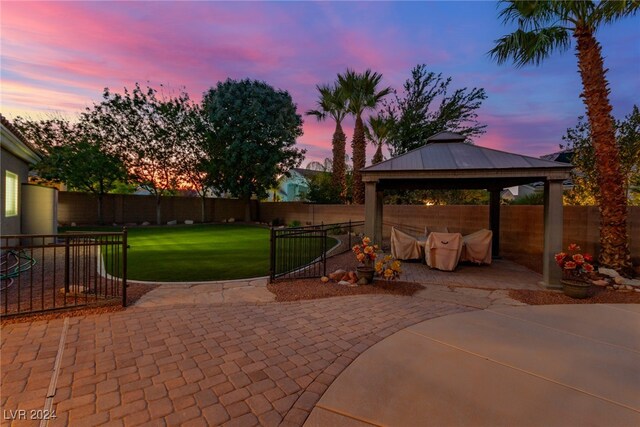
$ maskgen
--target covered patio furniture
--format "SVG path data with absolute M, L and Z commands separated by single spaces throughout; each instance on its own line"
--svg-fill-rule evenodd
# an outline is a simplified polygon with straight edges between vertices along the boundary
M 427 239 L 425 250 L 425 255 L 426 261 L 429 267 L 445 271 L 453 271 L 456 267 L 459 261 L 462 252 L 463 240 L 461 233 L 442 233 L 432 232 Z
M 480 264 L 491 264 L 492 258 L 492 230 L 483 229 L 462 237 L 463 239 L 463 247 L 460 261 L 465 261 Z
M 420 241 L 415 237 L 396 228 L 392 226 L 391 231 L 391 253 L 393 257 L 399 260 L 404 260 L 421 259 L 423 253 L 424 241 Z

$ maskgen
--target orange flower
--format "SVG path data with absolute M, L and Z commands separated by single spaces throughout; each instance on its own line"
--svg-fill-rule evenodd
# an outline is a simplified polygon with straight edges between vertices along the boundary
M 590 254 L 586 253 L 584 255 L 584 259 L 585 261 L 590 263 L 593 262 L 593 258 Z
M 353 252 L 357 254 L 360 253 L 360 247 L 357 245 L 355 245 L 352 249 Z
M 568 248 L 569 251 L 579 251 L 582 249 L 577 244 L 573 243 L 569 245 Z
M 572 261 L 568 261 L 564 264 L 564 268 L 570 270 L 572 270 L 576 268 L 576 263 Z
M 575 254 L 572 256 L 573 262 L 574 260 L 576 264 L 579 265 L 583 264 L 585 260 L 584 259 L 583 255 L 579 254 Z
M 584 263 L 582 267 L 587 272 L 593 272 L 594 270 L 594 266 L 588 263 Z
M 356 257 L 359 262 L 363 262 L 365 258 L 365 254 L 361 253 L 358 253 Z
M 371 243 L 371 239 L 367 237 L 364 237 L 362 240 L 364 246 L 366 246 L 370 244 Z
M 364 248 L 364 253 L 366 254 L 370 254 L 374 252 L 374 248 L 372 246 L 368 246 Z

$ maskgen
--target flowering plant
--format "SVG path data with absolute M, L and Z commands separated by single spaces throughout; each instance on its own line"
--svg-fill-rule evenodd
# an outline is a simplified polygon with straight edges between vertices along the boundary
M 390 255 L 386 255 L 382 260 L 378 261 L 375 265 L 375 269 L 377 274 L 387 280 L 394 280 L 398 278 L 402 271 L 401 268 L 401 262 Z
M 572 243 L 568 247 L 568 251 L 555 254 L 556 263 L 562 268 L 564 277 L 569 279 L 580 280 L 584 280 L 586 275 L 594 271 L 593 258 L 589 253 L 580 253 L 581 249 L 577 244 Z
M 370 266 L 371 264 L 377 257 L 376 251 L 380 250 L 379 249 L 378 245 L 371 245 L 371 239 L 367 237 L 364 237 L 361 244 L 356 244 L 352 249 L 358 261 L 366 266 Z

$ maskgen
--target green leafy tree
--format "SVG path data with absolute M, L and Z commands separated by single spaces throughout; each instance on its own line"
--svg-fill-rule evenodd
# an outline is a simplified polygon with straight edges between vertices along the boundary
M 562 138 L 566 142 L 559 147 L 564 148 L 573 152 L 571 163 L 577 168 L 572 171 L 574 187 L 565 198 L 570 204 L 588 205 L 597 204 L 600 197 L 596 173 L 596 156 L 589 124 L 582 116 L 574 128 L 567 129 L 567 133 Z M 628 197 L 629 204 L 640 204 L 640 200 L 637 199 L 634 184 L 640 177 L 640 110 L 634 105 L 631 113 L 622 120 L 615 122 L 617 146 L 620 154 L 621 170 L 623 177 L 623 188 Z
M 366 166 L 366 145 L 365 128 L 362 117 L 363 113 L 368 110 L 375 110 L 380 104 L 384 97 L 391 93 L 391 88 L 387 87 L 380 90 L 378 87 L 382 79 L 382 74 L 376 73 L 368 69 L 363 73 L 358 73 L 348 68 L 345 73 L 338 75 L 338 84 L 345 93 L 348 100 L 348 110 L 355 118 L 355 124 L 352 142 L 353 156 L 353 199 L 354 203 L 360 204 L 364 203 L 365 196 L 364 191 L 364 184 L 362 180 L 361 170 Z
M 484 88 L 462 88 L 451 91 L 450 86 L 452 82 L 452 77 L 444 78 L 442 74 L 428 71 L 425 63 L 411 69 L 411 77 L 404 82 L 402 96 L 395 95 L 394 101 L 385 107 L 385 113 L 393 124 L 393 134 L 390 141 L 392 155 L 399 155 L 424 145 L 427 138 L 441 131 L 448 131 L 458 133 L 470 140 L 485 133 L 486 125 L 479 123 L 477 119 L 477 111 L 487 97 Z
M 64 183 L 70 189 L 86 192 L 95 196 L 98 201 L 98 219 L 100 224 L 104 224 L 103 205 L 104 195 L 113 190 L 118 182 L 127 180 L 126 170 L 120 158 L 116 155 L 108 152 L 102 139 L 90 131 L 82 117 L 79 123 L 71 123 L 65 119 L 59 118 L 35 121 L 18 117 L 13 124 L 45 153 L 45 157 L 33 167 L 40 178 L 47 181 Z
M 345 176 L 346 136 L 342 128 L 342 122 L 348 113 L 348 101 L 345 91 L 336 83 L 332 85 L 320 85 L 316 86 L 319 93 L 319 98 L 317 102 L 318 109 L 306 111 L 306 114 L 314 116 L 320 121 L 326 120 L 329 116 L 335 123 L 335 128 L 332 140 L 332 152 L 333 156 L 332 165 L 332 181 L 334 186 L 339 189 L 343 202 L 346 200 L 346 180 Z
M 516 23 L 519 29 L 497 40 L 496 46 L 488 53 L 500 64 L 512 59 L 516 66 L 539 64 L 556 50 L 565 51 L 570 48 L 572 35 L 576 42 L 576 53 L 583 89 L 582 97 L 585 105 L 592 135 L 594 151 L 597 159 L 595 166 L 599 191 L 600 229 L 600 241 L 601 249 L 599 259 L 602 265 L 627 274 L 631 267 L 627 230 L 627 197 L 624 190 L 624 179 L 621 169 L 620 154 L 616 142 L 614 122 L 611 114 L 612 110 L 601 47 L 595 36 L 597 29 L 601 26 L 635 14 L 640 6 L 638 0 L 628 1 L 502 1 L 504 7 L 500 14 L 506 24 Z
M 288 92 L 276 89 L 263 82 L 246 79 L 239 81 L 228 79 L 205 93 L 203 100 L 203 107 L 209 122 L 210 130 L 207 140 L 206 152 L 215 166 L 213 184 L 217 189 L 230 192 L 234 196 L 246 201 L 245 221 L 250 221 L 250 199 L 254 195 L 261 199 L 267 196 L 267 191 L 275 185 L 278 176 L 299 165 L 303 160 L 305 151 L 295 147 L 296 138 L 302 135 L 302 118 L 296 111 L 296 106 Z
M 94 132 L 111 141 L 111 146 L 114 151 L 120 154 L 128 171 L 136 182 L 156 197 L 156 222 L 161 225 L 161 197 L 180 186 L 181 144 L 185 130 L 188 126 L 187 113 L 189 98 L 185 91 L 175 96 L 166 96 L 151 87 L 143 89 L 137 82 L 133 90 L 124 89 L 124 94 L 113 93 L 108 88 L 104 90 L 102 102 L 93 106 L 87 113 L 87 120 L 91 125 Z
M 365 127 L 365 132 L 366 138 L 377 148 L 372 159 L 372 164 L 376 164 L 382 162 L 384 159 L 382 151 L 383 146 L 387 146 L 391 137 L 393 122 L 388 117 L 379 114 L 371 117 L 368 120 L 368 126 Z
M 343 200 L 340 189 L 334 185 L 331 174 L 327 173 L 320 173 L 308 179 L 309 186 L 309 190 L 306 196 L 306 199 L 311 202 L 322 204 L 336 204 L 343 203 Z

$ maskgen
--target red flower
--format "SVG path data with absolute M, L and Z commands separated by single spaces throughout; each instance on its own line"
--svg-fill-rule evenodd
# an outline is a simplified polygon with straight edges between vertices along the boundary
M 590 254 L 586 253 L 584 255 L 584 260 L 587 262 L 591 263 L 593 262 L 593 258 Z
M 594 266 L 588 263 L 584 263 L 582 267 L 587 272 L 593 272 L 594 270 Z
M 564 258 L 565 258 L 567 254 L 563 252 L 561 252 L 555 255 L 555 259 L 558 265 L 562 266 L 562 265 L 564 262 Z
M 572 270 L 576 268 L 576 263 L 572 261 L 568 261 L 564 264 L 564 268 L 570 270 Z
M 573 243 L 569 245 L 568 248 L 569 251 L 580 251 L 580 247 L 577 244 Z
M 572 256 L 573 262 L 574 260 L 576 264 L 579 265 L 583 264 L 585 260 L 584 259 L 583 255 L 579 254 L 575 254 Z

